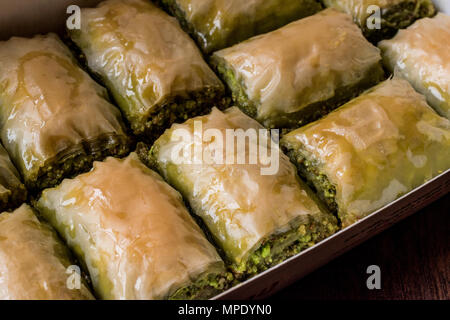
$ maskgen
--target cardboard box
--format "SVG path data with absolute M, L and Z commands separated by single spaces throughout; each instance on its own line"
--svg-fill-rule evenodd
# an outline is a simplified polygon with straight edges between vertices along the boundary
M 264 298 L 287 286 L 359 244 L 403 219 L 450 192 L 450 169 L 437 177 L 412 191 L 388 205 L 380 209 L 351 226 L 337 233 L 323 241 L 276 266 L 218 295 L 213 299 L 245 299 Z M 71 14 L 66 12 L 69 5 L 75 4 L 81 7 L 93 7 L 101 0 L 17 0 L 13 2 L 9 0 L 0 0 L 0 40 L 5 40 L 12 36 L 29 36 L 39 33 L 46 33 L 51 31 L 59 33 L 63 32 L 66 21 Z M 450 14 L 450 0 L 435 0 L 437 7 L 445 13 Z

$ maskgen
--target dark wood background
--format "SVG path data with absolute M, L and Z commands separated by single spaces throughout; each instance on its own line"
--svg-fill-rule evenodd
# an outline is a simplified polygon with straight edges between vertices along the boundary
M 450 299 L 450 252 L 449 248 L 450 220 L 450 194 L 418 212 L 414 214 L 385 231 L 357 247 L 273 296 L 272 299 L 308 299 L 315 300 L 372 299 Z M 366 274 L 366 270 L 369 265 L 378 265 L 381 270 L 381 290 L 368 290 L 366 284 L 366 280 L 370 275 Z

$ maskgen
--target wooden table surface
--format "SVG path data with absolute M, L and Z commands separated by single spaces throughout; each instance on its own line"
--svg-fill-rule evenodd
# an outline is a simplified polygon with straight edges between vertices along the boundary
M 311 299 L 315 300 L 372 299 L 450 299 L 450 252 L 449 248 L 450 220 L 450 194 L 423 209 L 343 255 L 273 296 L 272 299 Z M 366 274 L 366 270 L 369 265 L 379 265 L 381 272 L 381 290 L 368 290 L 366 284 L 367 279 L 370 275 Z

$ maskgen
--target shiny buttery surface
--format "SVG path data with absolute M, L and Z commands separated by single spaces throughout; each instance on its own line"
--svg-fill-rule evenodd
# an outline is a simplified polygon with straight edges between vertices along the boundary
M 43 214 L 59 231 L 69 244 L 86 263 L 96 292 L 104 299 L 164 299 L 181 287 L 189 284 L 206 271 L 223 270 L 223 264 L 214 247 L 209 243 L 184 206 L 181 195 L 163 181 L 159 175 L 142 164 L 134 152 L 124 160 L 109 157 L 103 162 L 95 162 L 93 170 L 74 179 L 65 179 L 59 187 L 44 190 L 37 206 Z
M 55 232 L 48 226 L 39 221 L 30 207 L 25 204 L 13 212 L 0 214 L 0 300 L 30 300 L 86 299 L 93 299 L 92 295 L 82 282 L 80 289 L 68 289 L 66 281 L 71 276 L 65 272 L 71 263 L 68 257 L 68 251 L 57 237 Z
M 236 159 L 228 164 L 221 164 L 216 155 L 222 152 L 224 159 L 228 153 L 233 156 L 235 148 L 226 148 L 226 142 L 217 138 L 205 138 L 206 141 L 198 140 L 198 134 L 207 134 L 210 129 L 225 136 L 227 129 L 259 130 L 262 126 L 244 114 L 234 106 L 222 112 L 215 108 L 210 115 L 190 119 L 183 124 L 175 124 L 156 141 L 152 151 L 164 176 L 182 193 L 189 202 L 195 213 L 201 217 L 232 262 L 240 264 L 267 236 L 287 231 L 302 222 L 310 215 L 322 214 L 296 177 L 296 170 L 287 157 L 275 146 L 268 145 L 255 141 L 245 143 L 245 151 L 247 155 L 253 152 L 259 152 L 254 143 L 261 143 L 259 151 L 269 155 L 273 152 L 279 152 L 279 170 L 271 175 L 261 175 L 261 168 L 268 166 L 261 164 L 262 157 L 257 156 L 257 163 L 250 165 L 248 160 L 243 164 L 238 164 Z M 203 152 L 203 161 L 197 164 L 191 162 L 195 160 L 186 153 L 177 152 L 180 147 L 193 150 L 192 155 L 201 158 Z M 201 122 L 202 131 L 194 131 L 195 121 Z M 178 129 L 186 133 L 185 139 L 179 140 Z M 196 152 L 202 147 L 202 153 Z
M 279 114 L 287 114 L 295 112 L 315 102 L 324 101 L 333 97 L 337 89 L 357 83 L 370 76 L 370 72 L 381 60 L 379 49 L 370 44 L 363 36 L 360 30 L 352 21 L 350 16 L 332 9 L 326 9 L 318 14 L 302 19 L 270 33 L 256 37 L 242 43 L 214 53 L 220 59 L 224 59 L 226 63 L 234 72 L 237 80 L 244 86 L 248 99 L 257 104 L 257 119 L 261 121 L 275 117 Z
M 119 105 L 133 126 L 146 121 L 149 114 L 169 99 L 178 96 L 185 97 L 187 93 L 211 87 L 222 87 L 222 84 L 203 59 L 201 53 L 192 40 L 180 27 L 175 18 L 171 17 L 148 1 L 138 0 L 128 0 L 122 1 L 110 0 L 101 3 L 97 8 L 90 8 L 82 9 L 81 18 L 82 23 L 81 30 L 72 32 L 71 37 L 83 51 L 87 59 L 88 65 L 92 70 L 100 75 L 113 94 Z
M 382 51 L 384 62 L 387 66 L 394 74 L 407 80 L 412 84 L 415 89 L 426 96 L 428 102 L 442 115 L 450 119 L 450 16 L 440 13 L 432 18 L 425 18 L 417 21 L 407 29 L 399 31 L 393 39 L 380 42 L 379 45 Z
M 301 150 L 317 163 L 319 168 L 336 187 L 336 200 L 344 227 L 383 206 L 435 176 L 450 168 L 450 121 L 438 115 L 427 105 L 423 96 L 415 92 L 408 82 L 396 79 L 386 81 L 341 107 L 324 118 L 292 132 L 283 137 L 282 144 L 288 147 Z
M 314 0 L 296 0 L 294 1 L 274 0 L 173 0 L 184 14 L 184 18 L 195 28 L 195 34 L 201 39 L 200 44 L 207 52 L 220 49 L 227 47 L 261 32 L 267 32 L 292 21 L 314 13 L 320 9 L 320 5 Z
M 102 135 L 113 134 L 123 134 L 119 111 L 105 99 L 106 91 L 88 76 L 76 63 L 68 48 L 53 34 L 31 38 L 13 38 L 0 44 L 0 132 L 2 141 L 25 180 L 36 180 L 39 169 L 55 156 L 80 146 L 81 142 L 95 139 Z

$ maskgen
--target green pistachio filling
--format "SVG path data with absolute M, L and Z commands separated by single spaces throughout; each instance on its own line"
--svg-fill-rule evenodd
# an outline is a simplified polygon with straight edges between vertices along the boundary
M 253 36 L 271 31 L 279 28 L 291 22 L 313 14 L 321 10 L 322 6 L 318 1 L 312 0 L 298 0 L 283 7 L 283 1 L 279 1 L 279 5 L 273 3 L 270 8 L 263 13 L 261 8 L 256 7 L 253 11 L 244 16 L 240 15 L 231 17 L 218 16 L 212 17 L 206 14 L 200 23 L 197 23 L 188 19 L 185 12 L 179 6 L 176 0 L 157 0 L 156 2 L 171 14 L 177 18 L 183 28 L 197 43 L 202 50 L 204 54 L 208 55 L 215 51 L 228 47 L 245 40 Z M 219 29 L 213 24 L 216 22 L 221 25 Z M 211 23 L 215 17 L 219 19 Z M 225 16 L 228 12 L 221 12 Z
M 30 190 L 36 191 L 55 186 L 61 182 L 65 178 L 69 178 L 81 173 L 86 172 L 90 170 L 94 161 L 98 161 L 110 156 L 116 156 L 121 157 L 126 155 L 129 151 L 129 142 L 127 137 L 115 135 L 106 135 L 91 141 L 86 141 L 81 144 L 76 146 L 72 149 L 66 150 L 54 158 L 50 159 L 43 167 L 39 168 L 36 179 L 30 179 L 24 182 Z
M 305 249 L 310 247 L 331 235 L 338 230 L 338 226 L 336 218 L 332 215 L 328 213 L 323 213 L 313 216 L 306 216 L 304 220 L 292 225 L 289 230 L 273 234 L 264 239 L 252 252 L 239 263 L 234 262 L 227 258 L 225 250 L 219 245 L 215 235 L 210 232 L 202 219 L 193 213 L 194 218 L 202 229 L 209 240 L 213 243 L 231 271 L 234 275 L 235 279 L 239 281 L 268 269 L 273 266 L 278 264 L 300 252 Z M 152 168 L 158 171 L 158 165 L 154 155 L 155 151 L 154 146 L 151 148 L 141 142 L 136 149 L 142 161 Z M 187 207 L 192 211 L 188 203 L 186 203 Z
M 179 289 L 168 298 L 171 300 L 203 300 L 208 299 L 214 296 L 227 289 L 232 282 L 233 281 L 233 277 L 231 273 L 227 272 L 228 273 L 208 273 L 202 276 L 198 279 L 192 284 L 188 286 Z
M 289 149 L 286 153 L 297 168 L 300 176 L 306 180 L 308 184 L 317 194 L 321 201 L 322 201 L 326 204 L 328 208 L 333 214 L 337 214 L 338 210 L 338 206 L 336 200 L 336 188 L 329 180 L 326 174 L 320 170 L 320 165 L 315 161 L 308 159 L 305 155 L 301 150 Z

